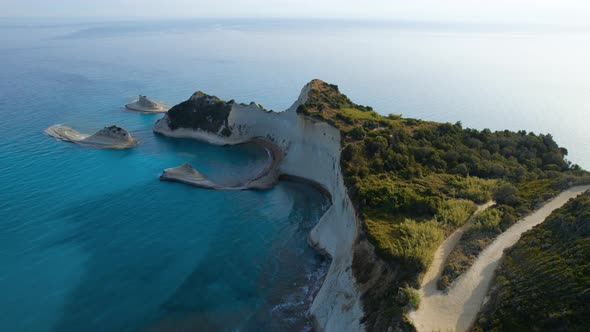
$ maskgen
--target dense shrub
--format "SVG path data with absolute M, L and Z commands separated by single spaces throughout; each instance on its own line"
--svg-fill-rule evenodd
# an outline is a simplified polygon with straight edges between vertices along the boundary
M 516 245 L 508 251 L 501 264 L 494 280 L 491 295 L 476 321 L 474 330 L 499 331 L 586 331 L 590 325 L 590 262 L 590 193 L 587 192 L 552 213 L 544 222 L 524 234 Z
M 441 224 L 445 225 L 447 229 L 454 229 L 463 225 L 475 211 L 478 207 L 471 201 L 460 199 L 452 199 L 444 201 L 441 208 L 436 216 L 436 218 Z
M 366 225 L 370 235 L 376 243 L 384 256 L 403 263 L 417 271 L 422 271 L 429 265 L 432 260 L 434 251 L 444 238 L 444 233 L 437 223 L 433 220 L 421 222 L 409 219 L 402 223 L 393 223 L 382 221 L 374 221 L 367 218 Z
M 419 308 L 421 300 L 418 290 L 417 290 L 406 285 L 404 287 L 400 287 L 397 293 L 396 298 L 397 302 L 400 306 L 408 308 L 410 310 L 415 310 Z
M 555 195 L 561 188 L 582 181 L 590 181 L 589 174 L 565 161 L 566 150 L 559 147 L 550 135 L 505 131 L 479 130 L 464 128 L 461 123 L 439 123 L 403 118 L 397 115 L 381 116 L 368 107 L 354 104 L 334 86 L 313 80 L 306 104 L 298 108 L 299 113 L 324 121 L 340 129 L 342 141 L 341 170 L 352 201 L 364 223 L 366 234 L 380 257 L 393 264 L 397 276 L 388 281 L 394 294 L 402 297 L 400 287 L 404 281 L 416 286 L 416 280 L 431 262 L 434 252 L 446 235 L 465 223 L 474 210 L 474 203 L 482 204 L 493 198 L 499 203 L 497 207 L 479 217 L 475 231 L 463 240 L 455 256 L 459 260 L 452 263 L 454 273 L 471 264 L 466 257 L 475 257 L 494 237 L 543 201 Z M 379 320 L 399 314 L 399 304 L 374 300 L 371 304 L 384 303 L 392 307 L 373 315 L 364 323 L 370 328 Z M 450 284 L 451 276 L 445 280 Z
M 504 204 L 512 206 L 518 205 L 519 201 L 517 195 L 517 190 L 515 186 L 507 182 L 503 182 L 496 187 L 493 191 L 493 199 L 499 204 Z

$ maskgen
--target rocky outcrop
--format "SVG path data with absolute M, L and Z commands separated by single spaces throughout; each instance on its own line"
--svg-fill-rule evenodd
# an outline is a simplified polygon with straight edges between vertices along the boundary
M 143 95 L 139 95 L 138 99 L 131 103 L 125 105 L 125 108 L 134 111 L 146 113 L 163 113 L 168 111 L 169 107 L 165 105 L 152 100 L 147 97 Z
M 188 162 L 177 167 L 165 169 L 159 179 L 165 181 L 175 181 L 207 189 L 224 190 L 270 189 L 278 182 L 280 175 L 280 171 L 279 167 L 284 155 L 280 149 L 264 138 L 255 138 L 248 141 L 260 144 L 266 150 L 268 158 L 266 164 L 258 174 L 251 178 L 231 181 L 232 185 L 225 185 L 212 181 L 192 167 Z
M 276 113 L 267 111 L 258 104 L 238 104 L 234 102 L 225 103 L 217 98 L 198 92 L 188 100 L 174 107 L 161 119 L 155 124 L 154 131 L 167 136 L 198 139 L 213 144 L 237 144 L 261 137 L 272 143 L 281 150 L 284 156 L 277 169 L 280 174 L 306 179 L 315 183 L 330 193 L 332 204 L 321 218 L 310 234 L 309 240 L 312 245 L 330 256 L 332 260 L 328 273 L 310 308 L 310 313 L 318 329 L 328 331 L 356 331 L 364 329 L 361 323 L 363 315 L 358 289 L 352 271 L 352 259 L 359 228 L 355 210 L 345 187 L 340 167 L 341 135 L 339 130 L 328 123 L 297 113 L 297 108 L 306 102 L 311 85 L 307 84 L 303 89 L 297 101 L 287 111 Z
M 71 142 L 82 145 L 98 148 L 123 149 L 134 147 L 140 142 L 136 139 L 124 129 L 114 125 L 102 129 L 92 135 L 83 134 L 67 126 L 61 125 L 55 125 L 46 129 L 45 133 L 50 136 L 61 140 Z
M 216 97 L 208 95 L 200 91 L 192 95 L 189 99 L 171 108 L 165 117 L 166 124 L 171 130 L 175 130 L 181 128 L 193 130 L 202 130 L 214 134 L 227 137 L 232 133 L 229 127 L 228 118 L 234 102 L 227 103 Z
M 208 179 L 202 174 L 192 167 L 191 163 L 185 163 L 179 166 L 165 169 L 160 177 L 161 180 L 166 181 L 174 181 L 191 185 L 204 188 L 213 189 L 223 189 L 223 186 L 217 184 L 213 182 Z

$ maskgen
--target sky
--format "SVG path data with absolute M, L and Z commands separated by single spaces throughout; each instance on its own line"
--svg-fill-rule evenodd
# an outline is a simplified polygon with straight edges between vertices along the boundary
M 449 21 L 518 22 L 586 24 L 590 15 L 590 1 L 586 0 L 94 0 L 0 0 L 0 16 L 9 18 L 30 17 L 71 18 L 110 18 L 114 19 L 143 18 L 252 17 L 279 18 L 349 18 L 372 19 L 416 19 Z

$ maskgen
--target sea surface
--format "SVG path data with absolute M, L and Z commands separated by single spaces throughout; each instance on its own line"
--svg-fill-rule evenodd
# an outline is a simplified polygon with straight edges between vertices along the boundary
M 354 102 L 372 106 L 379 112 L 437 121 L 462 122 L 464 127 L 521 130 L 552 134 L 558 143 L 569 150 L 568 159 L 590 170 L 590 64 L 590 30 L 584 27 L 507 25 L 430 22 L 387 22 L 274 20 L 93 21 L 0 19 L 0 331 L 245 331 L 310 330 L 305 312 L 330 262 L 308 247 L 306 237 L 324 211 L 328 201 L 318 192 L 304 184 L 284 182 L 269 191 L 212 191 L 157 180 L 162 170 L 188 161 L 208 176 L 221 180 L 255 173 L 263 165 L 264 151 L 255 146 L 217 147 L 193 141 L 155 136 L 151 127 L 160 116 L 127 112 L 121 107 L 141 93 L 172 106 L 198 90 L 241 102 L 255 101 L 276 112 L 290 107 L 304 84 L 315 77 L 338 85 Z M 52 124 L 66 124 L 86 134 L 115 123 L 129 130 L 142 144 L 131 150 L 97 150 L 59 141 L 42 134 Z

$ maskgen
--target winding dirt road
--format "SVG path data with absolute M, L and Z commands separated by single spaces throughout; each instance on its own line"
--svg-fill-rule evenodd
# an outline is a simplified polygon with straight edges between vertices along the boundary
M 566 190 L 548 202 L 532 214 L 518 222 L 496 238 L 479 256 L 471 268 L 456 280 L 446 294 L 436 288 L 436 281 L 441 275 L 444 262 L 466 228 L 462 227 L 454 233 L 438 248 L 432 265 L 425 275 L 420 292 L 422 300 L 418 310 L 410 313 L 409 316 L 419 332 L 444 331 L 465 331 L 470 327 L 480 309 L 486 295 L 495 270 L 499 263 L 505 249 L 515 244 L 519 239 L 521 234 L 544 221 L 553 211 L 565 204 L 568 200 L 577 196 L 590 188 L 590 186 L 577 186 Z

